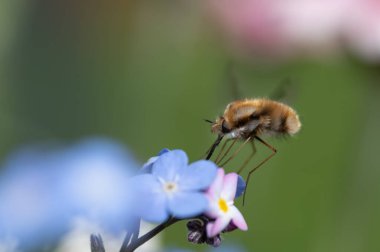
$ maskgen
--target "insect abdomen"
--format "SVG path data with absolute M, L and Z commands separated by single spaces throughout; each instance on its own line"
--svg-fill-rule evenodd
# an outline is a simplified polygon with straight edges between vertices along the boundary
M 269 126 L 272 135 L 293 135 L 299 131 L 301 126 L 301 124 L 298 118 L 298 116 L 290 107 L 286 107 L 281 110 L 276 110 L 282 113 L 275 115 L 271 115 L 271 121 L 270 128 Z

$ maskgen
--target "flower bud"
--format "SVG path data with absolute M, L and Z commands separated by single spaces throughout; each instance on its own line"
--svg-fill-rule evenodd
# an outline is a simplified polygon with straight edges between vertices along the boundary
M 203 232 L 195 231 L 190 231 L 188 234 L 188 241 L 193 243 L 200 244 L 205 242 L 205 238 L 206 238 L 205 234 Z
M 212 246 L 215 247 L 219 247 L 221 245 L 222 241 L 221 237 L 219 234 L 211 238 L 207 238 L 206 241 L 207 244 Z
M 203 226 L 202 222 L 198 220 L 192 220 L 187 223 L 187 227 L 189 231 L 200 231 L 204 229 Z

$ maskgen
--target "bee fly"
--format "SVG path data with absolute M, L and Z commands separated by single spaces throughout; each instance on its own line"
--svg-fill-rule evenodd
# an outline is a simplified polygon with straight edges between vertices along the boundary
M 256 151 L 254 144 L 255 139 L 264 145 L 272 151 L 270 155 L 255 167 L 249 171 L 246 182 L 247 187 L 251 174 L 276 154 L 277 150 L 261 138 L 263 136 L 291 136 L 297 133 L 301 129 L 301 124 L 297 114 L 294 109 L 285 104 L 268 99 L 262 98 L 256 99 L 248 99 L 235 101 L 227 105 L 223 115 L 214 121 L 205 120 L 212 124 L 211 131 L 219 136 L 207 152 L 206 159 L 210 159 L 218 145 L 219 145 L 223 138 L 227 139 L 224 143 L 215 161 L 219 166 L 223 166 L 229 162 L 243 147 L 246 143 L 251 143 L 252 148 L 252 152 L 239 169 L 238 172 L 239 174 L 252 158 Z M 222 163 L 222 161 L 229 152 L 238 139 L 244 141 L 228 159 Z M 222 155 L 227 143 L 233 141 L 226 151 Z M 245 195 L 244 193 L 243 204 L 244 204 Z

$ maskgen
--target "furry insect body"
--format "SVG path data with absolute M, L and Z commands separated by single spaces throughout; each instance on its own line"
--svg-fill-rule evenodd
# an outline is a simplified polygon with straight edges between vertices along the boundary
M 290 107 L 282 103 L 262 98 L 260 99 L 247 99 L 233 102 L 228 104 L 224 112 L 223 116 L 219 117 L 212 126 L 212 132 L 230 139 L 236 138 L 241 139 L 246 139 L 250 136 L 278 136 L 293 135 L 298 132 L 301 126 L 297 113 Z

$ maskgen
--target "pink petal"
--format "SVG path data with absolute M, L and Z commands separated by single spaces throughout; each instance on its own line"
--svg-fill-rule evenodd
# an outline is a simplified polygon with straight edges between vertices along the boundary
M 209 222 L 206 227 L 207 235 L 210 238 L 215 236 L 221 232 L 226 228 L 230 221 L 230 218 L 229 218 L 225 216 L 220 218 L 219 218 L 214 222 Z
M 207 191 L 207 195 L 212 199 L 214 199 L 219 198 L 222 188 L 223 185 L 224 171 L 221 167 L 217 170 L 217 174 L 215 179 Z
M 210 218 L 214 219 L 219 217 L 219 214 L 215 211 L 209 211 L 205 212 L 205 215 Z
M 233 217 L 232 218 L 232 223 L 240 229 L 244 231 L 248 230 L 248 226 L 243 216 L 239 210 L 234 206 L 231 206 L 231 213 Z
M 209 218 L 215 219 L 219 217 L 220 215 L 220 211 L 218 206 L 216 202 L 212 201 L 212 199 L 209 199 L 209 207 L 207 211 L 205 212 L 206 216 L 211 217 Z
M 214 223 L 210 222 L 209 222 L 206 227 L 206 229 L 207 237 L 211 237 L 212 233 L 212 228 L 213 230 Z
M 226 175 L 225 174 L 223 181 L 223 188 L 221 192 L 221 197 L 228 201 L 233 201 L 235 197 L 237 186 L 238 179 L 238 175 L 235 173 L 230 173 Z

